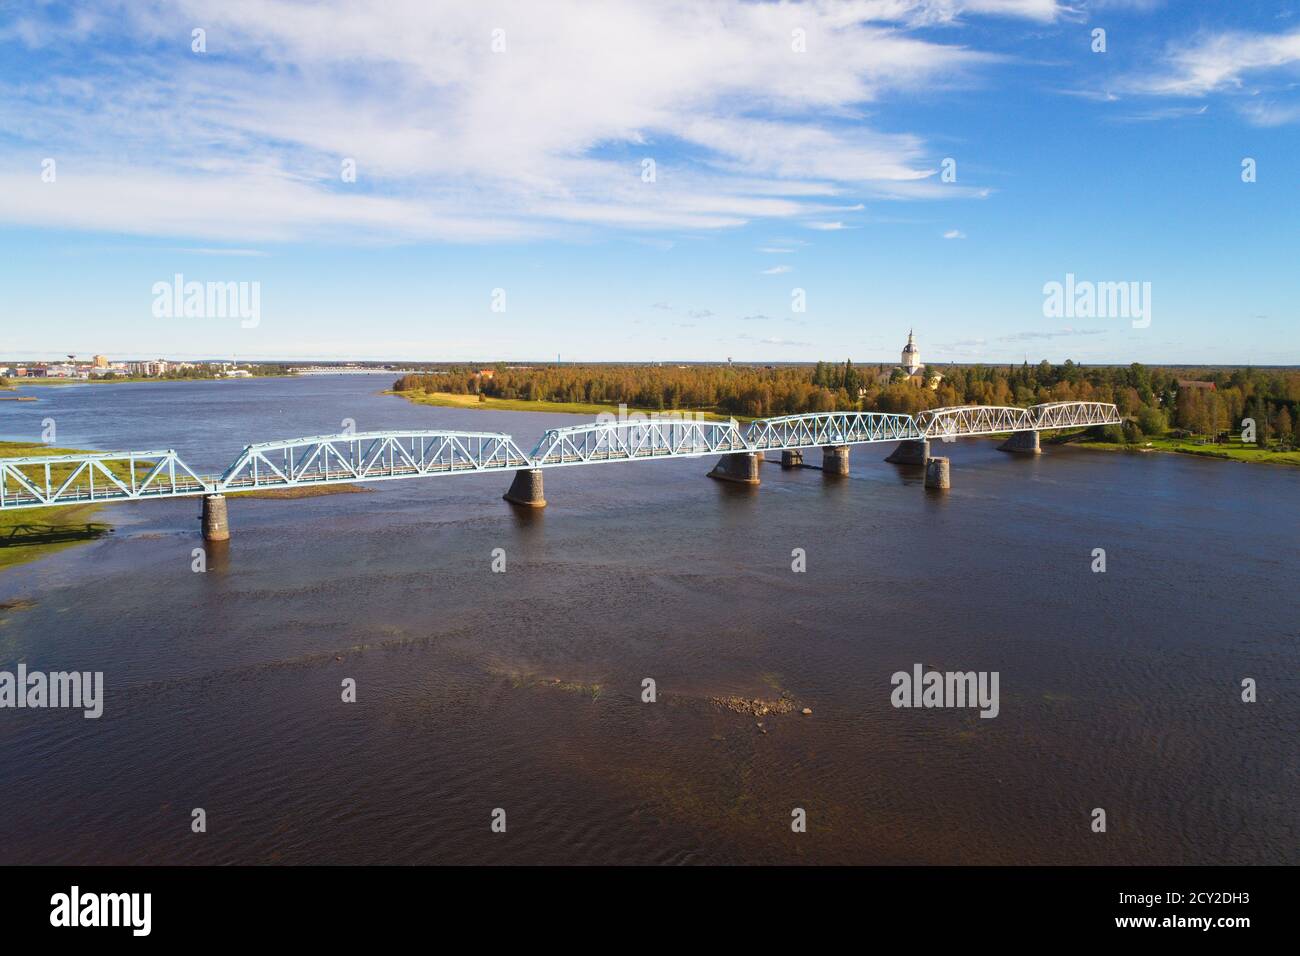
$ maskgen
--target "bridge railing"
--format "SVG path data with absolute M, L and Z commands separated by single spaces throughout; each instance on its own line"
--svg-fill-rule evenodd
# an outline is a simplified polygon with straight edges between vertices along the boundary
M 809 413 L 757 420 L 748 425 L 745 436 L 748 443 L 756 450 L 789 449 L 858 443 L 885 442 L 920 439 L 924 437 L 911 415 L 887 413 L 837 412 L 833 413 Z
M 544 433 L 532 452 L 532 467 L 536 468 L 674 457 L 696 457 L 720 453 L 743 452 L 750 450 L 735 421 L 717 422 L 665 418 L 618 420 L 551 429 Z
M 507 434 L 429 430 L 408 432 L 386 431 L 319 436 L 248 445 L 217 482 L 221 490 L 285 487 L 428 476 L 452 473 L 512 470 L 529 466 L 529 459 Z
M 206 493 L 214 488 L 211 480 L 203 478 L 183 462 L 173 449 L 118 453 L 97 453 L 0 459 L 0 508 L 11 509 L 130 500 Z

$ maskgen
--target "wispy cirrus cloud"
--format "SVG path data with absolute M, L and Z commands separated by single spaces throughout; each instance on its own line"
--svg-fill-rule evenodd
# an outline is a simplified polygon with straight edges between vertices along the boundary
M 1111 102 L 1121 99 L 1116 90 L 1129 100 L 1148 98 L 1172 98 L 1197 101 L 1194 105 L 1141 108 L 1111 117 L 1118 122 L 1148 122 L 1204 116 L 1210 109 L 1209 98 L 1217 97 L 1255 126 L 1275 126 L 1300 121 L 1300 28 L 1271 34 L 1239 30 L 1202 31 L 1194 36 L 1170 43 L 1150 68 L 1121 77 L 1107 90 L 1062 90 L 1069 95 Z
M 1300 65 L 1300 28 L 1287 33 L 1269 34 L 1234 31 L 1202 35 L 1195 40 L 1171 48 L 1161 68 L 1149 74 L 1132 78 L 1127 86 L 1137 92 L 1168 95 L 1203 96 L 1213 92 L 1240 89 L 1250 77 L 1261 72 Z
M 1238 109 L 1253 125 L 1264 127 L 1280 126 L 1300 122 L 1300 102 L 1280 103 L 1273 100 L 1266 100 L 1261 102 L 1255 101 L 1241 104 Z
M 1062 338 L 1070 338 L 1078 336 L 1086 336 L 1106 334 L 1107 330 L 1103 329 L 1067 329 L 1048 331 L 1025 331 L 1000 337 L 996 341 L 1003 342 L 1024 342 Z

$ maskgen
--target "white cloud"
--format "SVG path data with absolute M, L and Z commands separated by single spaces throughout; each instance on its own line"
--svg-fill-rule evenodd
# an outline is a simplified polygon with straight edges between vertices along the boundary
M 931 0 L 925 3 L 910 5 L 916 8 L 910 13 L 910 20 L 919 23 L 939 23 L 955 21 L 963 14 L 983 15 L 1022 18 L 1043 22 L 1050 22 L 1071 11 L 1070 7 L 1053 0 Z
M 762 270 L 762 274 L 767 275 L 778 275 L 788 273 L 792 271 L 791 267 L 787 265 L 778 265 Z
M 1289 33 L 1275 34 L 1228 32 L 1206 35 L 1193 42 L 1171 50 L 1161 71 L 1133 79 L 1129 85 L 1137 92 L 1167 95 L 1201 96 L 1218 91 L 1239 89 L 1244 85 L 1247 76 L 1257 72 L 1300 64 L 1300 29 Z
M 943 238 L 949 240 L 956 240 L 965 239 L 966 235 L 962 232 L 956 229 L 952 229 L 947 231 L 943 234 Z
M 837 221 L 816 221 L 814 222 L 809 222 L 805 224 L 808 228 L 823 231 L 838 231 L 846 228 L 843 222 Z
M 963 45 L 918 38 L 910 27 L 977 14 L 1052 21 L 1065 9 L 1053 0 L 822 0 L 796 5 L 719 0 L 715 3 L 552 0 L 543 3 L 398 0 L 374 8 L 342 0 L 305 4 L 280 0 L 234 0 L 217 6 L 195 0 L 101 0 L 65 17 L 37 5 L 0 28 L 0 43 L 40 50 L 41 75 L 0 85 L 0 128 L 18 161 L 0 184 L 0 221 L 224 240 L 346 239 L 487 241 L 601 229 L 712 231 L 763 219 L 806 219 L 844 209 L 844 199 L 980 195 L 978 190 L 937 185 L 926 142 L 914 134 L 873 131 L 859 110 L 891 94 L 960 82 L 995 58 Z M 39 159 L 49 155 L 60 162 L 57 183 L 39 183 Z M 190 53 L 190 30 L 204 24 L 209 53 Z M 806 30 L 807 53 L 791 51 L 791 30 Z M 341 181 L 342 160 L 356 160 L 357 182 Z M 643 158 L 656 160 L 656 182 L 641 181 Z M 504 29 L 506 52 L 492 53 L 492 30 Z M 839 222 L 811 222 L 811 229 L 842 229 Z
M 1192 117 L 1205 115 L 1209 109 L 1208 104 L 1202 104 L 1198 106 L 1180 106 L 1162 107 L 1124 114 L 1120 114 L 1113 117 L 1116 122 L 1154 122 Z
M 254 249 L 238 248 L 219 248 L 205 247 L 203 248 L 181 248 L 176 251 L 188 254 L 207 256 L 236 257 L 247 257 L 260 258 L 268 255 L 263 251 Z
M 1300 104 L 1281 104 L 1273 102 L 1253 102 L 1240 105 L 1240 109 L 1242 113 L 1252 124 L 1263 127 L 1286 125 L 1300 121 Z

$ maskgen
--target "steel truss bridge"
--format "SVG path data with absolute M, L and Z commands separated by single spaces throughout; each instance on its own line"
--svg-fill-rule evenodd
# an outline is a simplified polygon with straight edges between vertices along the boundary
M 1024 408 L 996 406 L 965 406 L 934 409 L 920 413 L 915 421 L 927 438 L 939 438 L 981 436 L 1028 431 L 1041 431 L 1109 424 L 1119 424 L 1121 420 L 1114 404 L 1091 402 L 1052 402 Z
M 527 455 L 503 433 L 433 430 L 347 433 L 248 445 L 221 475 L 202 475 L 184 463 L 175 450 L 164 450 L 0 459 L 0 510 L 222 494 L 233 492 L 490 472 L 499 472 L 668 458 L 685 458 L 857 444 L 943 439 L 1116 424 L 1122 421 L 1114 405 L 1091 402 L 1056 402 L 1027 407 L 970 406 L 933 409 L 917 415 L 839 412 L 792 415 L 753 421 L 742 430 L 737 421 L 709 422 L 672 417 L 626 419 L 550 429 Z

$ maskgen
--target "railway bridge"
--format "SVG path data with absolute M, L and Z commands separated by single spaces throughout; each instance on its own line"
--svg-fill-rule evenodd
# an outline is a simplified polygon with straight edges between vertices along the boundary
M 203 497 L 203 536 L 211 541 L 229 538 L 225 493 L 495 472 L 514 473 L 505 499 L 523 507 L 544 507 L 544 469 L 674 458 L 719 457 L 709 477 L 757 486 L 759 461 L 769 452 L 780 451 L 782 467 L 801 467 L 805 450 L 822 449 L 822 471 L 832 475 L 848 475 L 850 445 L 896 443 L 887 461 L 925 466 L 927 488 L 949 487 L 949 459 L 930 456 L 931 441 L 1006 434 L 1000 449 L 1019 454 L 1038 454 L 1040 432 L 1121 423 L 1115 405 L 1095 402 L 1054 402 L 1027 407 L 967 406 L 934 409 L 915 415 L 868 412 L 809 413 L 756 420 L 743 427 L 736 420 L 713 422 L 673 417 L 633 417 L 548 429 L 530 452 L 524 452 L 508 434 L 445 430 L 358 432 L 249 444 L 220 475 L 204 475 L 185 464 L 175 450 L 161 450 L 0 459 L 0 511 L 79 504 Z

